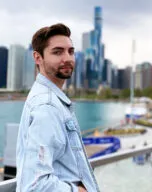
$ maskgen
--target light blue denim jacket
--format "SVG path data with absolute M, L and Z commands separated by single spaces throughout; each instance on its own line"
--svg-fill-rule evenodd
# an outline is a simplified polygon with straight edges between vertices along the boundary
M 88 192 L 98 192 L 99 190 L 97 185 L 91 168 L 86 156 L 82 142 L 78 123 L 75 116 L 71 102 L 61 90 L 57 86 L 42 75 L 38 74 L 37 78 L 26 100 L 21 119 L 18 136 L 17 147 L 17 185 L 16 192 L 78 192 L 77 182 L 81 181 L 86 188 Z

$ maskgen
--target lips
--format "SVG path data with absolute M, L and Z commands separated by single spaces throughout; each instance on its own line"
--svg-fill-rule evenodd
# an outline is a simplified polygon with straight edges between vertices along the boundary
M 73 69 L 70 67 L 63 67 L 65 68 L 60 68 L 63 69 Z
M 73 67 L 69 66 L 64 66 L 60 67 L 60 69 L 73 69 Z

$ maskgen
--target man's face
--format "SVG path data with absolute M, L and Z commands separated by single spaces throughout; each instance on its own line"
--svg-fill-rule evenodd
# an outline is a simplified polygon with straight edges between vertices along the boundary
M 74 50 L 71 39 L 68 37 L 61 35 L 51 37 L 48 41 L 48 45 L 44 50 L 43 55 L 43 59 L 41 56 L 40 60 L 39 64 L 38 62 L 40 68 L 40 72 L 46 76 L 51 80 L 67 79 L 71 77 L 74 67 L 75 63 Z

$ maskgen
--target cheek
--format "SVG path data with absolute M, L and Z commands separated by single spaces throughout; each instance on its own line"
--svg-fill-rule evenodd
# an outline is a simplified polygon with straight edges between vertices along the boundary
M 47 66 L 47 67 L 52 68 L 57 68 L 58 67 L 58 63 L 59 63 L 58 59 L 54 57 L 49 57 L 51 58 L 47 58 L 45 61 L 45 62 Z
M 50 59 L 52 67 L 57 69 L 60 65 L 62 63 L 62 59 L 60 58 L 54 57 L 54 59 L 53 57 L 51 61 Z
M 73 57 L 73 66 L 75 66 L 75 57 Z
M 75 67 L 75 60 L 73 63 L 73 67 Z

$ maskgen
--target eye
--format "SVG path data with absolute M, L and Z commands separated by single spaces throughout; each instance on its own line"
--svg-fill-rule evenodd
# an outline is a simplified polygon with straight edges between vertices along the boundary
M 62 51 L 58 50 L 56 51 L 54 51 L 53 54 L 57 55 L 61 55 L 62 53 Z
M 72 48 L 70 51 L 69 49 L 69 54 L 72 55 L 74 55 L 74 50 Z

